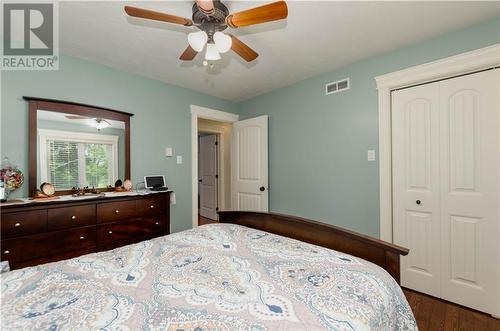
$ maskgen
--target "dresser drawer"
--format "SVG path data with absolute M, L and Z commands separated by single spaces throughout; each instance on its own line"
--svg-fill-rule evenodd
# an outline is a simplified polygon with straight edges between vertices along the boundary
M 75 229 L 60 231 L 47 235 L 49 241 L 48 246 L 52 254 L 56 253 L 69 251 L 78 250 L 90 247 L 96 247 L 96 226 L 89 226 Z
M 62 231 L 54 232 L 26 237 L 4 240 L 2 241 L 1 256 L 2 261 L 8 260 L 14 262 L 27 261 L 42 257 L 54 255 L 61 253 L 88 248 L 96 248 L 96 226 L 88 227 Z
M 161 233 L 161 229 L 165 227 L 165 222 L 162 217 L 157 219 L 153 218 L 149 218 L 145 219 L 139 219 L 129 220 L 113 224 L 105 225 L 99 225 L 97 231 L 98 245 L 104 245 L 113 242 L 123 242 L 132 243 L 155 237 Z
M 96 224 L 96 206 L 93 204 L 89 205 L 84 205 L 71 207 L 55 208 L 48 210 L 48 220 L 47 222 L 49 230 L 56 230 L 86 226 Z
M 137 213 L 136 208 L 136 200 L 130 200 L 128 201 L 112 202 L 106 203 L 102 203 L 97 205 L 97 222 L 99 223 L 112 222 L 131 218 L 136 217 Z
M 169 224 L 168 224 L 164 215 L 160 215 L 156 217 L 153 217 L 143 218 L 143 222 L 145 222 L 146 226 L 152 229 L 152 236 L 148 238 L 151 238 L 161 236 L 169 234 L 170 229 L 169 228 Z
M 33 211 L 28 211 L 2 214 L 1 221 L 1 238 L 9 238 L 27 235 L 34 234 L 46 231 L 47 223 L 47 210 L 35 210 Z
M 165 209 L 165 198 L 163 197 L 156 197 L 154 198 L 138 199 L 136 202 L 138 211 L 140 216 L 143 217 L 157 215 L 163 213 Z

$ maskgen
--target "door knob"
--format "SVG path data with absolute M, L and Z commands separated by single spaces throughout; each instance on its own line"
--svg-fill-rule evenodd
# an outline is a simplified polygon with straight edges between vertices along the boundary
M 258 189 L 261 191 L 265 191 L 265 187 L 263 186 L 262 186 Z
M 416 200 L 416 204 L 419 205 L 421 204 L 421 200 Z

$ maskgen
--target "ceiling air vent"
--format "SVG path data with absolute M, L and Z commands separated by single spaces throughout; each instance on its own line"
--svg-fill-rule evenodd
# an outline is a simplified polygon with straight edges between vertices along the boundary
M 346 78 L 341 80 L 325 84 L 326 91 L 326 95 L 327 95 L 344 91 L 349 90 L 350 86 L 350 82 L 349 78 Z

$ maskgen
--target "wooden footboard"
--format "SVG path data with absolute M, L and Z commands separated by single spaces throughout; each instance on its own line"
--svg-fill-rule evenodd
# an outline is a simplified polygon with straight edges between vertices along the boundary
M 361 234 L 335 226 L 306 219 L 292 216 L 269 213 L 250 212 L 238 211 L 224 211 L 219 213 L 219 222 L 224 223 L 231 223 L 245 226 L 280 235 L 339 251 L 362 258 L 378 265 L 386 270 L 400 284 L 400 255 L 406 256 L 409 251 L 408 249 Z

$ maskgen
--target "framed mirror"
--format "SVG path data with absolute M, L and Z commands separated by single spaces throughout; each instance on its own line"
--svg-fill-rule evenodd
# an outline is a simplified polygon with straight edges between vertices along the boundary
M 130 118 L 133 114 L 105 108 L 63 101 L 27 97 L 23 98 L 29 102 L 29 195 L 33 196 L 44 181 L 53 184 L 57 195 L 69 194 L 74 193 L 76 189 L 85 187 L 94 188 L 100 191 L 112 190 L 117 179 L 130 179 Z

